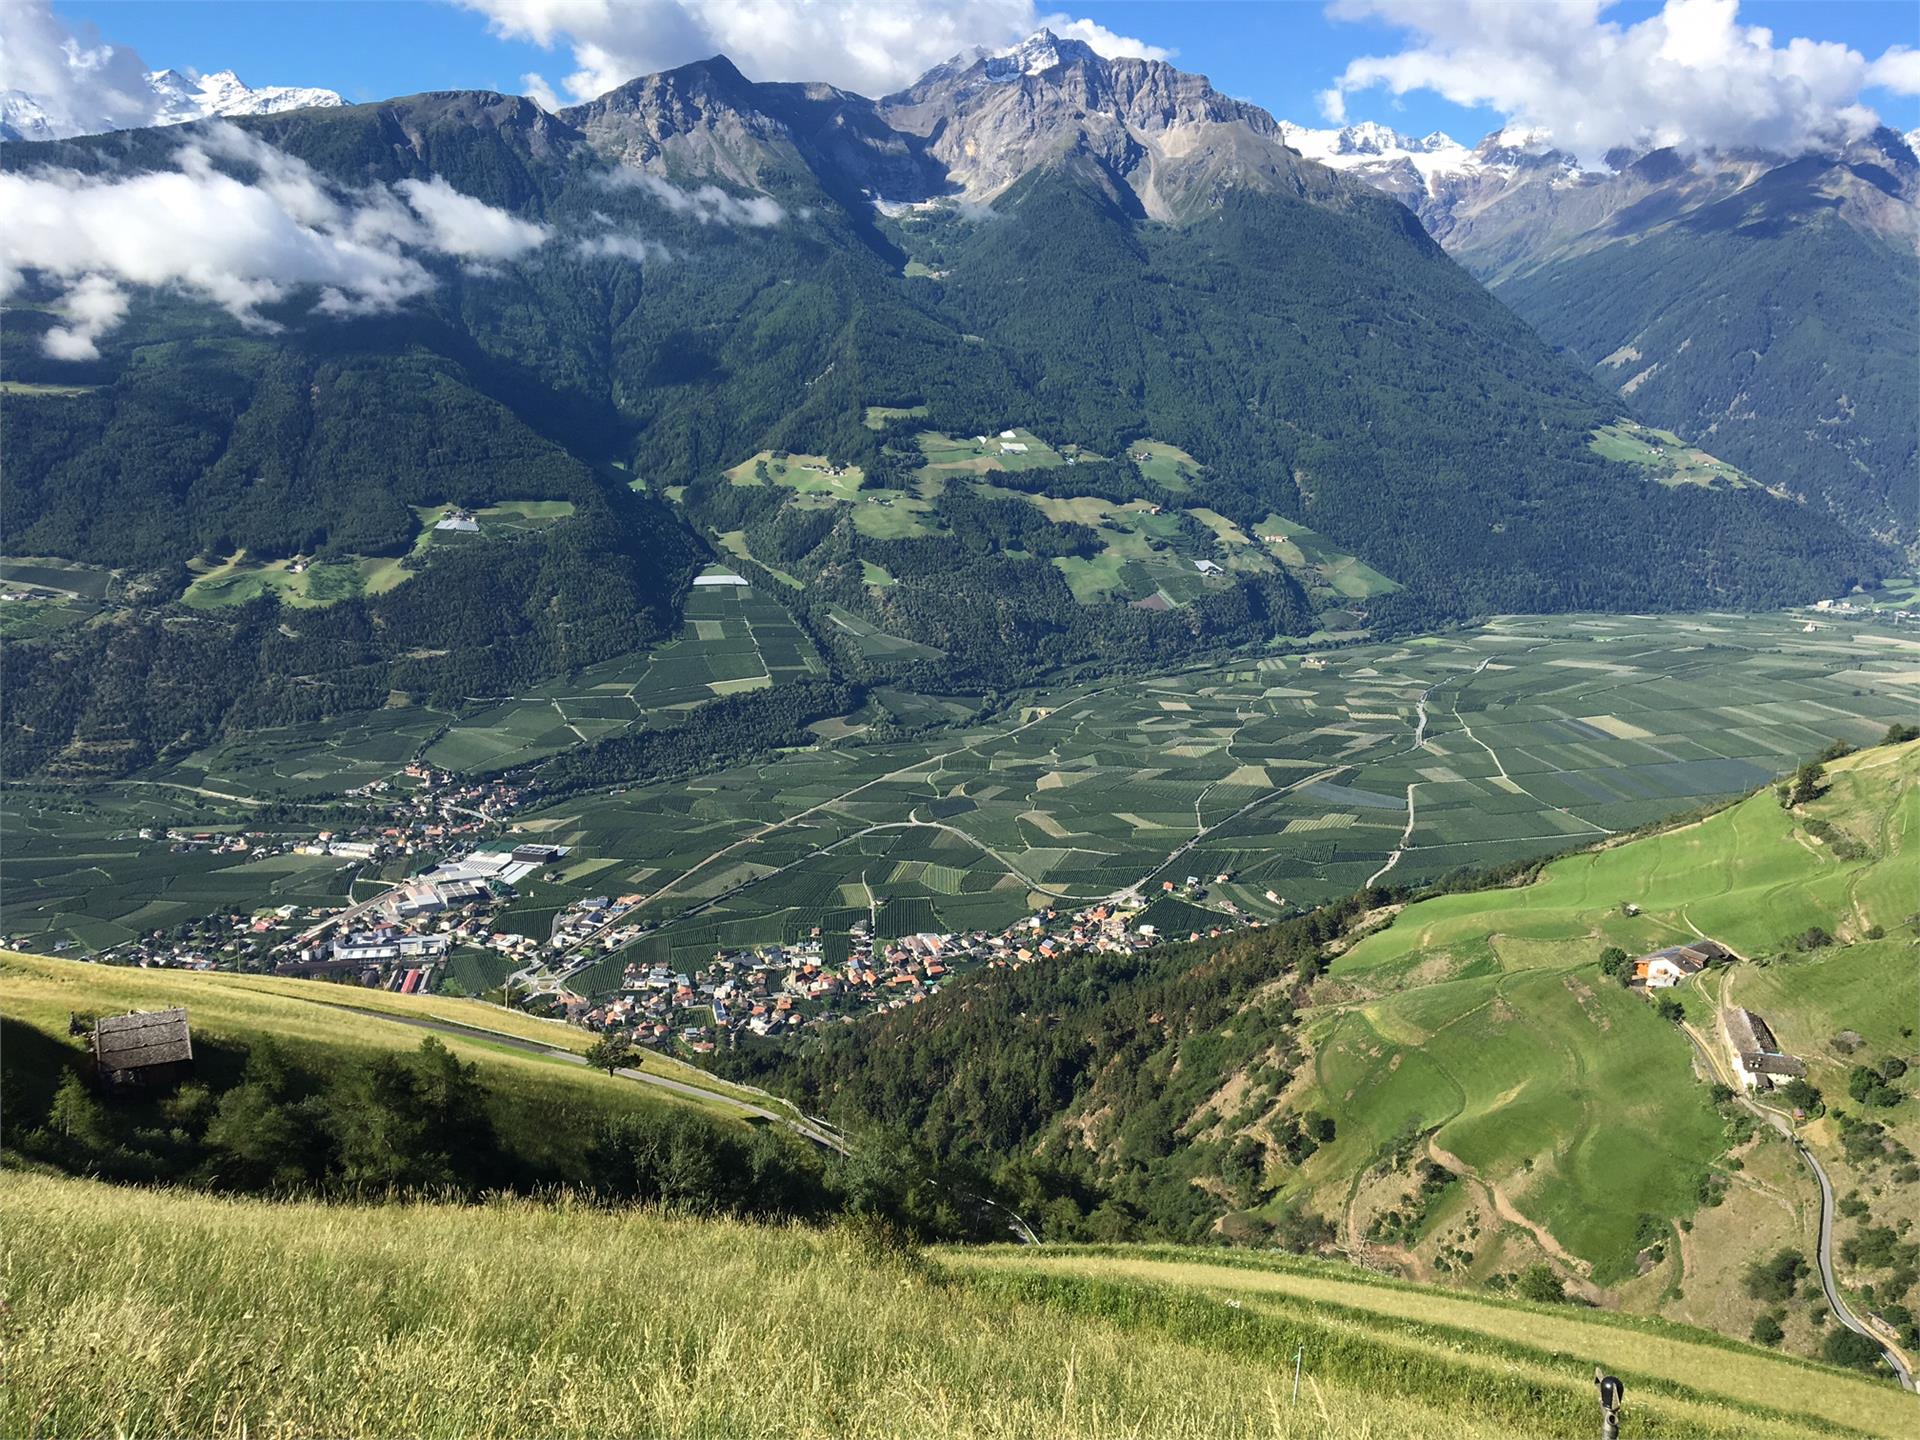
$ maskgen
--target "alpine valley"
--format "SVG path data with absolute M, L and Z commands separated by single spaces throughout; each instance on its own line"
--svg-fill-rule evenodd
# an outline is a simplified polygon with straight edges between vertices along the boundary
M 1481 142 L 1291 125 L 1187 72 L 1042 31 L 1008 50 L 963 52 L 892 95 L 754 80 L 717 55 L 558 109 L 484 90 L 376 102 L 155 71 L 132 128 L 50 123 L 32 95 L 6 94 L 0 188 L 23 231 L 0 354 L 0 804 L 7 1142 L 9 1433 L 413 1433 L 478 1434 L 1378 1434 L 1567 1434 L 1590 1424 L 1594 1362 L 1625 1370 L 1651 1434 L 1905 1434 L 1917 1327 L 1920 716 L 1920 158 L 1890 129 L 1811 153 L 1618 151 L 1594 171 L 1516 128 Z M 209 225 L 178 264 L 128 238 L 112 277 L 33 238 L 60 207 L 180 213 L 208 194 L 279 268 L 247 270 Z M 125 1023 L 193 1026 L 186 1068 L 150 1094 L 104 1059 Z M 1320 1428 L 1284 1399 L 1298 1351 Z M 496 1396 L 469 1382 L 504 1357 L 518 1379 Z

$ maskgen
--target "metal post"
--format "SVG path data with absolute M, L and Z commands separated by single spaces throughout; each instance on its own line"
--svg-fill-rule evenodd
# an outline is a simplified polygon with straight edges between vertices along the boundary
M 1619 1440 L 1619 1412 L 1624 1393 L 1624 1386 L 1618 1378 L 1605 1373 L 1600 1367 L 1595 1366 L 1595 1381 L 1601 1412 L 1602 1425 L 1601 1434 L 1602 1440 Z
M 1300 1385 L 1302 1364 L 1304 1349 L 1302 1345 L 1296 1352 L 1296 1363 L 1292 1394 L 1292 1405 L 1297 1406 Z

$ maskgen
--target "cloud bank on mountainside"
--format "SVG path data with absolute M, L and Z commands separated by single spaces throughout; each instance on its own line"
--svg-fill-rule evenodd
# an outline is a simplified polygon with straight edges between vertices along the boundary
M 168 288 L 207 299 L 253 329 L 278 329 L 260 310 L 305 289 L 318 289 L 315 312 L 340 315 L 388 311 L 432 289 L 437 281 L 420 256 L 445 256 L 479 267 L 520 258 L 546 241 L 549 230 L 461 193 L 437 176 L 349 192 L 328 185 L 306 165 L 223 121 L 199 130 L 175 155 L 175 169 L 136 174 L 94 175 L 55 168 L 0 174 L 0 293 L 5 300 L 34 275 L 60 285 L 62 322 L 44 337 L 44 349 L 57 359 L 79 360 L 97 357 L 99 340 L 125 317 L 131 286 Z M 243 180 L 216 162 L 253 174 Z
M 1505 0 L 1334 0 L 1329 12 L 1335 19 L 1383 21 L 1409 33 L 1409 43 L 1396 53 L 1355 58 L 1320 99 L 1327 118 L 1344 123 L 1350 95 L 1382 87 L 1396 96 L 1425 89 L 1461 105 L 1492 107 L 1592 166 L 1614 147 L 1709 149 L 1750 147 L 1792 155 L 1863 136 L 1879 122 L 1859 97 L 1876 85 L 1903 94 L 1920 93 L 1920 52 L 1897 46 L 1872 61 L 1847 45 L 1794 38 L 1779 44 L 1769 28 L 1740 24 L 1738 0 L 1667 0 L 1660 12 L 1632 25 L 1604 19 L 1614 0 L 1546 0 L 1516 5 Z

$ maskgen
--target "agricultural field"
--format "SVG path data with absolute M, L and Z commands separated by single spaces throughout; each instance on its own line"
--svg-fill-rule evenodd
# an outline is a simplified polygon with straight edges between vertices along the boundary
M 992 474 L 1046 468 L 1064 468 L 1089 455 L 1070 445 L 1056 449 L 1022 428 L 1012 442 L 1025 451 L 1006 452 L 998 436 L 959 439 L 928 431 L 915 437 L 925 462 L 917 473 L 921 498 L 931 501 L 943 486 L 973 477 L 974 490 L 989 498 L 1030 502 L 1054 522 L 1094 527 L 1104 547 L 1093 556 L 1065 556 L 1054 559 L 1078 601 L 1089 605 L 1117 599 L 1174 609 L 1230 582 L 1233 573 L 1269 573 L 1284 565 L 1321 601 L 1335 604 L 1390 592 L 1399 585 L 1303 526 L 1274 516 L 1252 537 L 1226 517 L 1204 507 L 1167 510 L 1145 499 L 1121 502 L 1090 496 L 1061 497 L 1033 494 L 991 483 Z M 1127 455 L 1144 478 L 1179 494 L 1200 476 L 1200 465 L 1179 448 L 1150 438 L 1130 445 Z M 1227 575 L 1210 576 L 1197 569 L 1200 561 L 1216 563 Z
M 75 601 L 101 602 L 105 599 L 112 581 L 112 572 L 102 568 L 56 558 L 23 557 L 19 558 L 0 558 L 0 585 L 27 588 L 54 593 Z
M 320 607 L 365 595 L 382 593 L 403 583 L 411 574 L 400 557 L 345 557 L 311 561 L 284 558 L 263 562 L 251 561 L 243 550 L 214 565 L 196 558 L 187 565 L 194 576 L 181 598 L 183 604 L 202 610 L 243 604 L 271 591 L 284 602 L 295 607 Z
M 1128 448 L 1128 456 L 1145 478 L 1177 493 L 1188 490 L 1199 477 L 1202 467 L 1190 454 L 1176 446 L 1152 439 L 1133 442 Z
M 687 711 L 715 697 L 762 688 L 825 671 L 823 662 L 807 637 L 778 603 L 751 587 L 705 586 L 690 590 L 679 636 L 648 654 L 621 657 L 553 681 L 450 724 L 424 755 L 434 766 L 473 772 L 502 769 L 546 756 L 572 745 L 633 729 L 677 723 Z
M 0 558 L 0 635 L 0 639 L 31 641 L 81 623 L 101 613 L 114 577 L 108 570 L 56 558 Z
M 1597 429 L 1589 447 L 1604 458 L 1640 467 L 1664 485 L 1697 485 L 1709 488 L 1743 488 L 1758 484 L 1741 470 L 1682 440 L 1671 432 L 1624 420 Z
M 1344 599 L 1364 599 L 1400 589 L 1399 584 L 1354 556 L 1344 553 L 1310 528 L 1276 515 L 1269 515 L 1258 531 L 1261 543 L 1313 591 L 1325 590 Z
M 323 722 L 256 730 L 223 740 L 168 763 L 141 777 L 145 781 L 222 797 L 249 800 L 276 797 L 311 799 L 339 794 L 378 780 L 391 780 L 455 718 L 450 712 L 407 703 L 397 695 L 386 708 Z
M 863 490 L 865 474 L 858 466 L 837 466 L 824 456 L 763 451 L 725 472 L 732 484 L 749 486 L 772 484 L 794 491 L 799 508 L 820 509 L 841 505 L 853 506 L 855 526 L 860 533 L 874 539 L 913 538 L 935 534 L 937 523 L 933 518 L 932 492 L 914 495 L 888 489 Z
M 1593 1365 L 1625 1379 L 1632 1433 L 1728 1440 L 1783 1440 L 1812 1433 L 1889 1438 L 1908 1433 L 1912 1398 L 1859 1377 L 1661 1322 L 1458 1296 L 1387 1282 L 1351 1267 L 1197 1251 L 943 1250 L 924 1257 L 882 1255 L 853 1229 L 762 1226 L 664 1213 L 536 1203 L 354 1205 L 226 1199 L 10 1172 L 0 1182 L 13 1354 L 0 1419 L 8 1433 L 202 1434 L 228 1427 L 285 1436 L 414 1433 L 432 1437 L 639 1434 L 856 1440 L 1140 1435 L 1209 1440 L 1258 1434 L 1329 1440 L 1479 1440 L 1584 1433 L 1593 1426 Z M 378 1335 L 377 1362 L 339 1336 Z M 511 1375 L 511 1384 L 474 1385 L 475 1374 Z
M 928 407 L 922 404 L 909 407 L 898 407 L 873 405 L 867 407 L 863 417 L 863 424 L 869 429 L 877 431 L 883 429 L 891 420 L 922 417 L 928 413 Z
M 164 837 L 167 827 L 231 829 L 178 791 L 124 788 L 82 798 L 66 792 L 11 789 L 0 795 L 0 823 L 7 835 L 6 885 L 0 896 L 0 932 L 44 951 L 62 947 L 79 956 L 95 953 L 152 931 L 224 910 L 243 915 L 285 904 L 339 903 L 347 888 L 346 866 L 338 859 L 287 854 L 256 859 L 204 850 L 175 851 Z M 146 827 L 154 838 L 140 839 L 139 829 Z
M 180 600 L 191 608 L 208 609 L 242 604 L 271 591 L 290 606 L 309 608 L 331 605 L 345 599 L 384 593 L 407 581 L 414 572 L 405 562 L 435 547 L 466 542 L 476 535 L 497 538 L 544 528 L 573 514 L 572 501 L 509 499 L 488 507 L 460 513 L 472 518 L 476 531 L 443 530 L 439 526 L 456 512 L 452 506 L 414 507 L 421 528 L 407 556 L 284 557 L 266 562 L 251 560 L 243 549 L 217 563 L 195 558 L 187 566 L 193 577 Z
M 1410 881 L 1581 847 L 1762 784 L 1838 739 L 1870 744 L 1920 699 L 1920 675 L 1903 638 L 1865 627 L 1807 635 L 1792 618 L 1510 618 L 1446 637 L 1320 652 L 1280 649 L 1226 666 L 1062 689 L 983 725 L 955 715 L 943 736 L 909 744 L 834 745 L 682 782 L 569 800 L 533 817 L 544 837 L 623 862 L 604 887 L 637 891 L 677 952 L 837 932 L 862 915 L 917 930 L 1001 927 L 1041 904 L 1080 904 L 1130 889 L 1149 897 L 1194 875 L 1209 892 L 1203 904 L 1268 918 L 1345 894 L 1376 878 Z
M 1814 1181 L 1770 1130 L 1743 1141 L 1736 1159 L 1707 1087 L 1725 1068 L 1695 1063 L 1696 1044 L 1716 1055 L 1715 1012 L 1723 999 L 1758 1010 L 1829 1096 L 1845 1096 L 1854 1053 L 1871 1058 L 1909 1051 L 1920 986 L 1912 961 L 1914 907 L 1920 884 L 1920 742 L 1865 750 L 1830 765 L 1826 794 L 1793 814 L 1767 789 L 1700 822 L 1554 861 L 1534 883 L 1424 900 L 1352 946 L 1316 987 L 1306 1028 L 1312 1072 L 1292 1105 L 1332 1116 L 1338 1135 L 1292 1175 L 1279 1203 L 1307 1200 L 1360 1243 L 1381 1203 L 1382 1157 L 1431 1158 L 1468 1181 L 1452 1187 L 1405 1259 L 1419 1274 L 1443 1256 L 1445 1239 L 1473 1253 L 1446 1267 L 1477 1280 L 1528 1261 L 1551 1261 L 1570 1284 L 1595 1297 L 1745 1334 L 1760 1308 L 1739 1285 L 1755 1246 L 1813 1246 Z M 1599 954 L 1610 945 L 1637 955 L 1705 934 L 1746 958 L 1677 990 L 1693 1033 L 1658 1016 L 1649 1001 L 1601 973 Z M 1914 1188 L 1848 1169 L 1836 1131 L 1824 1121 L 1803 1136 L 1840 1176 L 1875 1193 L 1875 1219 L 1915 1221 Z M 1884 1113 L 1899 1136 L 1920 1145 L 1911 1102 Z M 1789 1336 L 1810 1350 L 1817 1339 L 1807 1311 Z M 1796 940 L 1817 925 L 1833 933 L 1808 951 Z M 1717 1186 L 1727 1198 L 1703 1208 L 1702 1196 Z

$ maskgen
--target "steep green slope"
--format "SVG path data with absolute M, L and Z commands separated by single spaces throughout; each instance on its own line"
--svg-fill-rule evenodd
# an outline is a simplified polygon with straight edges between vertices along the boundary
M 1855 1059 L 1828 1049 L 1835 1033 L 1858 1031 L 1862 1060 L 1911 1051 L 1912 1037 L 1894 1032 L 1920 1005 L 1911 957 L 1913 896 L 1920 893 L 1920 857 L 1908 835 L 1920 817 L 1920 745 L 1856 754 L 1830 767 L 1830 790 L 1806 807 L 1785 811 L 1770 790 L 1700 823 L 1551 863 L 1531 885 L 1421 901 L 1343 953 L 1316 990 L 1305 1037 L 1313 1052 L 1312 1080 L 1294 1103 L 1333 1115 L 1340 1134 L 1284 1184 L 1282 1193 L 1347 1216 L 1357 1241 L 1374 1213 L 1401 1200 L 1365 1193 L 1419 1145 L 1484 1189 L 1482 1200 L 1533 1237 L 1574 1279 L 1610 1289 L 1634 1280 L 1636 1253 L 1669 1237 L 1668 1221 L 1688 1218 L 1742 1167 L 1725 1159 L 1731 1133 L 1693 1069 L 1693 1039 L 1717 1053 L 1715 1002 L 1723 998 L 1758 1009 L 1836 1098 Z M 1613 945 L 1635 955 L 1706 934 L 1747 958 L 1685 996 L 1691 1037 L 1599 970 L 1600 951 Z M 1660 1283 L 1639 1282 L 1640 1304 L 1687 1297 L 1700 1305 L 1732 1275 L 1697 1276 L 1676 1256 Z M 1872 1179 L 1896 1219 L 1914 1204 L 1896 1158 Z M 1909 1142 L 1920 1135 L 1905 1103 L 1882 1115 Z M 1811 1136 L 1817 1149 L 1839 1160 L 1841 1135 L 1825 1129 Z M 1420 1238 L 1447 1227 L 1440 1215 Z M 1484 1276 L 1484 1256 L 1465 1269 Z
M 1240 1436 L 1256 1433 L 1397 1437 L 1572 1434 L 1592 1423 L 1592 1365 L 1601 1364 L 1625 1378 L 1634 1433 L 1697 1436 L 1902 1435 L 1910 1401 L 1859 1379 L 1677 1327 L 1446 1296 L 1335 1266 L 1221 1264 L 1206 1252 L 948 1251 L 929 1259 L 878 1254 L 856 1230 L 818 1232 L 530 1203 L 361 1207 L 233 1201 L 12 1174 L 0 1178 L 10 1364 L 0 1424 L 16 1433 L 169 1435 L 232 1427 L 284 1435 L 587 1436 L 620 1433 L 734 1436 Z M 1290 1399 L 1295 1352 L 1303 1358 L 1300 1399 Z M 343 1345 L 341 1336 L 377 1336 L 375 1346 Z

